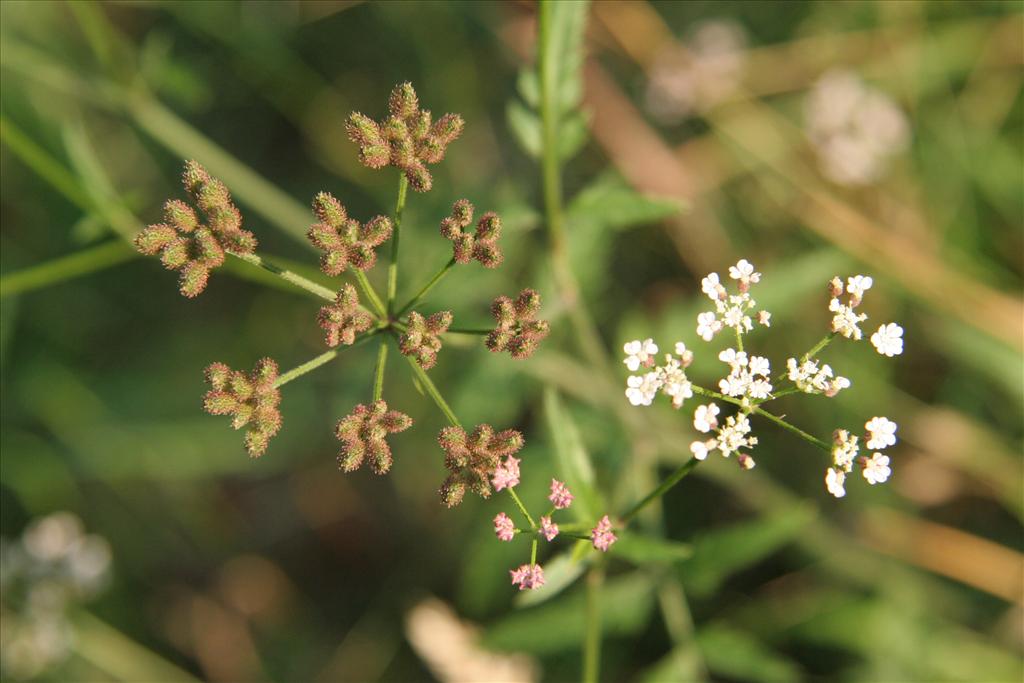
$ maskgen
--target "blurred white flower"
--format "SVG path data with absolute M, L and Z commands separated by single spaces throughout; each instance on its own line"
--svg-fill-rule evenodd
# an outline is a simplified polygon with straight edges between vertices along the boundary
M 841 498 L 845 496 L 845 491 L 844 484 L 846 475 L 842 470 L 838 470 L 834 468 L 829 468 L 826 472 L 825 482 L 828 492 L 836 498 Z
M 627 378 L 627 388 L 625 394 L 633 406 L 650 406 L 658 391 L 661 386 L 661 381 L 658 372 L 650 372 L 643 375 L 632 375 Z
M 878 449 L 883 449 L 896 443 L 896 438 L 895 434 L 898 428 L 896 423 L 884 417 L 876 417 L 871 418 L 865 425 L 869 437 L 866 443 L 866 447 L 873 450 Z
M 879 354 L 889 357 L 900 355 L 903 351 L 903 328 L 894 322 L 888 324 L 884 324 L 870 337 L 870 341 Z
M 623 348 L 626 357 L 623 362 L 631 372 L 635 372 L 642 366 L 650 367 L 653 363 L 653 356 L 659 351 L 658 347 L 651 338 L 642 341 L 638 340 L 631 341 L 626 343 Z
M 891 469 L 889 465 L 890 458 L 882 453 L 874 453 L 870 459 L 864 458 L 862 461 L 863 469 L 862 474 L 869 484 L 873 485 L 887 481 L 891 474 Z
M 645 105 L 651 115 L 665 125 L 678 123 L 695 111 L 702 112 L 709 110 L 733 94 L 740 82 L 745 62 L 746 35 L 742 27 L 731 22 L 715 20 L 698 25 L 689 39 L 682 44 L 676 44 L 658 54 L 648 71 Z
M 815 149 L 824 175 L 837 184 L 852 186 L 871 184 L 881 178 L 891 158 L 907 146 L 910 134 L 906 116 L 891 99 L 879 91 L 864 84 L 858 76 L 848 71 L 829 71 L 820 78 L 810 92 L 805 103 L 805 116 L 808 136 Z
M 717 417 L 720 413 L 720 409 L 715 403 L 708 403 L 710 404 L 697 406 L 694 416 L 694 428 L 703 433 L 707 433 L 718 426 Z
M 715 335 L 722 329 L 722 322 L 717 320 L 714 312 L 703 312 L 698 315 L 698 319 L 697 334 L 705 341 L 711 341 Z
M 833 435 L 833 448 L 832 450 L 833 462 L 836 468 L 841 470 L 845 473 L 851 471 L 853 463 L 859 452 L 858 437 L 850 434 L 847 430 L 837 429 Z

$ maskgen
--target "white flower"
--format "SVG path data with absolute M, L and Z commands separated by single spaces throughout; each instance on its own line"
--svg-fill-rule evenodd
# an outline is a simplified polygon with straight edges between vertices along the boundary
M 679 357 L 684 368 L 688 367 L 693 362 L 693 352 L 687 349 L 684 342 L 679 341 L 675 343 L 674 349 L 677 356 Z
M 666 354 L 666 365 L 657 369 L 662 392 L 673 398 L 672 404 L 676 409 L 680 408 L 684 400 L 693 396 L 692 385 L 682 368 L 680 361 Z
M 653 364 L 653 355 L 658 352 L 658 348 L 651 338 L 642 341 L 636 340 L 624 344 L 623 351 L 628 355 L 623 362 L 631 372 L 636 372 L 641 365 L 649 367 Z
M 737 456 L 737 462 L 742 469 L 748 470 L 753 469 L 756 465 L 754 459 L 745 453 L 739 453 Z
M 847 430 L 839 429 L 833 433 L 833 446 L 832 453 L 834 466 L 844 472 L 850 472 L 852 469 L 852 465 L 859 451 L 858 441 L 858 437 L 850 434 Z
M 717 301 L 725 296 L 725 291 L 721 284 L 717 273 L 711 273 L 702 280 L 702 291 L 713 301 Z
M 862 339 L 862 333 L 859 327 L 859 323 L 867 319 L 866 314 L 857 314 L 851 306 L 843 305 L 837 298 L 831 299 L 829 308 L 834 314 L 832 322 L 832 330 L 842 335 L 847 338 L 858 340 Z
M 755 272 L 753 265 L 745 259 L 741 259 L 736 265 L 729 268 L 729 273 L 731 278 L 745 284 L 756 283 L 760 281 L 760 273 Z
M 635 406 L 650 406 L 661 385 L 661 381 L 657 372 L 650 372 L 643 375 L 633 375 L 628 377 L 627 382 L 627 388 L 625 393 L 631 404 Z
M 772 385 L 763 379 L 758 379 L 749 383 L 747 387 L 747 393 L 751 398 L 760 399 L 767 399 L 772 389 Z
M 767 378 L 770 374 L 770 362 L 767 358 L 758 356 L 751 356 L 748 365 L 749 370 L 752 375 L 760 375 Z
M 825 482 L 828 492 L 836 498 L 841 498 L 845 496 L 845 490 L 844 486 L 845 478 L 845 472 L 830 467 L 826 472 Z
M 862 299 L 865 292 L 873 286 L 873 279 L 869 276 L 857 275 L 847 278 L 847 291 L 851 296 L 851 304 L 854 300 L 858 304 Z
M 875 452 L 870 459 L 862 459 L 863 471 L 862 473 L 865 479 L 872 485 L 885 482 L 891 476 L 891 469 L 889 466 L 890 459 L 888 456 Z
M 711 341 L 715 335 L 722 329 L 722 323 L 716 319 L 715 313 L 711 312 L 705 312 L 698 315 L 698 319 L 697 334 L 705 341 Z
M 896 443 L 896 439 L 895 435 L 897 428 L 897 424 L 889 420 L 885 417 L 879 417 L 875 416 L 865 424 L 869 439 L 866 443 L 866 447 L 873 450 L 878 449 L 883 449 Z
M 765 310 L 763 310 L 758 312 L 757 319 L 758 323 L 766 327 L 771 327 L 770 317 L 771 319 L 771 313 Z
M 695 441 L 690 444 L 690 449 L 696 459 L 701 460 L 705 460 L 710 452 L 717 448 L 717 442 L 714 438 L 706 441 Z
M 745 447 L 750 448 L 758 443 L 758 438 L 747 436 L 751 430 L 748 417 L 744 414 L 729 416 L 726 420 L 725 425 L 718 431 L 718 448 L 724 457 L 728 457 L 733 452 Z
M 871 343 L 876 349 L 879 354 L 889 357 L 901 354 L 903 350 L 903 328 L 894 322 L 887 324 L 883 324 L 870 338 Z
M 703 433 L 709 432 L 718 426 L 717 416 L 720 412 L 720 408 L 715 403 L 708 403 L 710 404 L 697 406 L 694 416 L 694 428 Z
M 848 388 L 851 386 L 850 380 L 841 376 L 836 376 L 835 379 L 828 383 L 823 393 L 828 397 L 832 397 L 839 393 L 840 390 Z M 830 369 L 827 365 L 824 367 L 830 371 Z

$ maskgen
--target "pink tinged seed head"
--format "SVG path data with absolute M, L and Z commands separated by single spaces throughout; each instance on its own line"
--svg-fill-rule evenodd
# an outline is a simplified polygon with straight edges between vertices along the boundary
M 511 518 L 503 512 L 497 515 L 493 520 L 495 533 L 499 540 L 504 541 L 511 541 L 514 537 L 514 524 Z
M 492 483 L 495 491 L 499 491 L 505 488 L 512 488 L 519 484 L 520 480 L 520 472 L 519 465 L 522 460 L 509 455 L 503 464 L 499 465 L 492 476 Z
M 543 516 L 540 521 L 540 533 L 550 542 L 558 535 L 559 531 L 557 524 L 553 523 L 550 516 Z
M 611 545 L 617 541 L 617 536 L 612 531 L 612 526 L 609 517 L 605 514 L 591 531 L 591 537 L 593 545 L 596 549 L 606 552 Z
M 574 497 L 563 482 L 552 479 L 550 488 L 551 492 L 548 498 L 552 503 L 556 509 L 564 509 L 569 507 L 573 501 Z
M 531 565 L 525 564 L 513 570 L 510 570 L 511 580 L 513 584 L 518 586 L 519 590 L 531 590 L 543 586 L 545 582 L 543 570 L 541 566 L 535 564 Z

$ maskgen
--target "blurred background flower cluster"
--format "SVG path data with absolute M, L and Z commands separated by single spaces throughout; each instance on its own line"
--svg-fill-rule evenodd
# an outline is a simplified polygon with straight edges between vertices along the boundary
M 212 359 L 247 368 L 265 354 L 291 368 L 323 350 L 314 303 L 242 264 L 228 264 L 200 298 L 186 302 L 154 260 L 138 258 L 128 241 L 178 189 L 182 159 L 195 158 L 226 183 L 260 245 L 316 280 L 316 255 L 305 240 L 313 194 L 328 190 L 360 217 L 389 211 L 394 183 L 360 165 L 342 127 L 350 111 L 379 115 L 392 85 L 411 80 L 426 107 L 462 114 L 467 129 L 434 172 L 434 191 L 410 198 L 403 230 L 403 281 L 422 282 L 450 257 L 450 245 L 436 233 L 455 196 L 502 215 L 505 267 L 443 282 L 430 296 L 468 326 L 490 324 L 489 294 L 535 284 L 551 303 L 537 169 L 517 92 L 517 73 L 533 59 L 536 13 L 532 2 L 8 2 L 0 3 L 0 364 L 2 395 L 0 486 L 2 673 L 4 679 L 162 681 L 574 680 L 583 628 L 583 600 L 578 585 L 542 605 L 514 595 L 506 574 L 522 550 L 494 542 L 491 522 L 502 502 L 470 500 L 453 512 L 436 503 L 444 456 L 433 440 L 443 418 L 414 390 L 387 400 L 421 427 L 394 438 L 395 464 L 388 478 L 337 472 L 331 425 L 369 395 L 372 351 L 356 349 L 283 390 L 284 428 L 263 458 L 253 462 L 224 422 L 201 414 L 202 370 Z M 660 558 L 641 572 L 608 574 L 602 675 L 609 681 L 1021 680 L 1024 639 L 1024 370 L 1022 366 L 1024 26 L 1019 4 L 1006 2 L 604 2 L 592 4 L 587 22 L 580 154 L 566 163 L 567 231 L 572 266 L 607 349 L 639 337 L 687 341 L 699 376 L 718 362 L 694 331 L 701 277 L 746 257 L 766 275 L 757 300 L 790 332 L 757 351 L 779 359 L 807 350 L 828 326 L 826 282 L 835 274 L 869 273 L 877 319 L 899 319 L 906 331 L 901 363 L 882 363 L 868 345 L 832 345 L 826 359 L 858 388 L 832 401 L 798 401 L 790 415 L 819 437 L 881 411 L 901 424 L 889 487 L 862 487 L 838 504 L 821 486 L 821 457 L 783 433 L 763 429 L 756 471 L 710 460 L 668 496 L 646 527 L 693 546 L 689 558 Z M 542 501 L 558 439 L 542 405 L 545 385 L 558 390 L 602 485 L 625 481 L 622 508 L 686 458 L 694 430 L 667 405 L 636 413 L 621 396 L 622 372 L 590 372 L 569 343 L 564 311 L 550 303 L 551 336 L 532 358 L 518 363 L 471 342 L 430 371 L 464 422 L 512 425 L 524 432 L 522 496 Z M 681 214 L 623 201 L 637 192 L 683 204 Z

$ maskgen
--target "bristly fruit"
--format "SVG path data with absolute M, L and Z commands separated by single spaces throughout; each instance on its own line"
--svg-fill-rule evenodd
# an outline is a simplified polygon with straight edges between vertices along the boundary
M 502 263 L 503 255 L 497 243 L 501 233 L 501 219 L 495 212 L 486 212 L 477 223 L 475 233 L 470 233 L 465 230 L 473 221 L 474 207 L 467 199 L 459 199 L 453 206 L 451 214 L 440 222 L 440 234 L 453 243 L 453 258 L 457 263 L 467 264 L 473 259 L 488 268 L 496 268 Z
M 354 286 L 346 283 L 337 294 L 335 302 L 320 309 L 317 319 L 319 325 L 325 332 L 325 343 L 332 348 L 340 344 L 347 345 L 353 344 L 357 334 L 367 331 L 373 325 L 373 319 L 371 315 L 360 308 L 358 294 Z
M 382 475 L 388 473 L 393 461 L 391 450 L 384 438 L 389 434 L 404 431 L 413 425 L 413 420 L 407 415 L 395 410 L 389 410 L 386 401 L 380 400 L 368 406 L 361 404 L 357 405 L 352 412 L 338 422 L 335 431 L 337 438 L 342 441 L 342 447 L 338 457 L 339 468 L 346 472 L 356 471 L 367 459 L 372 470 L 377 474 Z
M 402 354 L 413 357 L 423 370 L 428 370 L 436 364 L 437 355 L 442 346 L 440 335 L 447 331 L 453 321 L 453 314 L 449 311 L 440 311 L 425 318 L 419 313 L 414 311 L 409 314 L 407 328 L 399 340 L 399 348 Z
M 508 351 L 513 358 L 522 359 L 529 357 L 536 349 L 539 344 L 549 333 L 549 324 L 545 321 L 536 319 L 541 305 L 540 295 L 533 289 L 523 289 L 514 301 L 507 296 L 500 296 L 493 301 L 491 309 L 497 323 L 496 328 L 488 334 L 485 344 L 493 352 Z
M 392 223 L 387 217 L 377 216 L 364 224 L 349 217 L 344 206 L 328 192 L 321 192 L 313 200 L 313 210 L 319 221 L 309 229 L 307 236 L 314 245 L 325 252 L 321 258 L 321 270 L 329 276 L 338 276 L 350 266 L 364 271 L 369 269 L 376 263 L 377 255 L 375 249 L 392 235 Z
M 212 388 L 204 395 L 204 410 L 213 415 L 233 415 L 232 425 L 236 430 L 249 425 L 245 438 L 245 446 L 251 457 L 258 457 L 265 452 L 270 438 L 278 432 L 281 426 L 281 418 L 278 406 L 280 402 L 280 390 L 274 386 L 278 376 L 278 367 L 276 362 L 269 358 L 259 360 L 251 373 L 233 370 L 223 363 L 213 363 L 205 369 L 206 380 Z
M 499 466 L 500 459 L 513 455 L 522 448 L 524 441 L 521 433 L 510 428 L 496 433 L 489 424 L 480 424 L 469 435 L 460 427 L 446 427 L 438 434 L 438 442 L 446 453 L 445 466 L 450 473 L 440 489 L 441 501 L 449 508 L 461 503 L 467 488 L 484 498 L 489 498 L 493 491 L 491 477 Z

